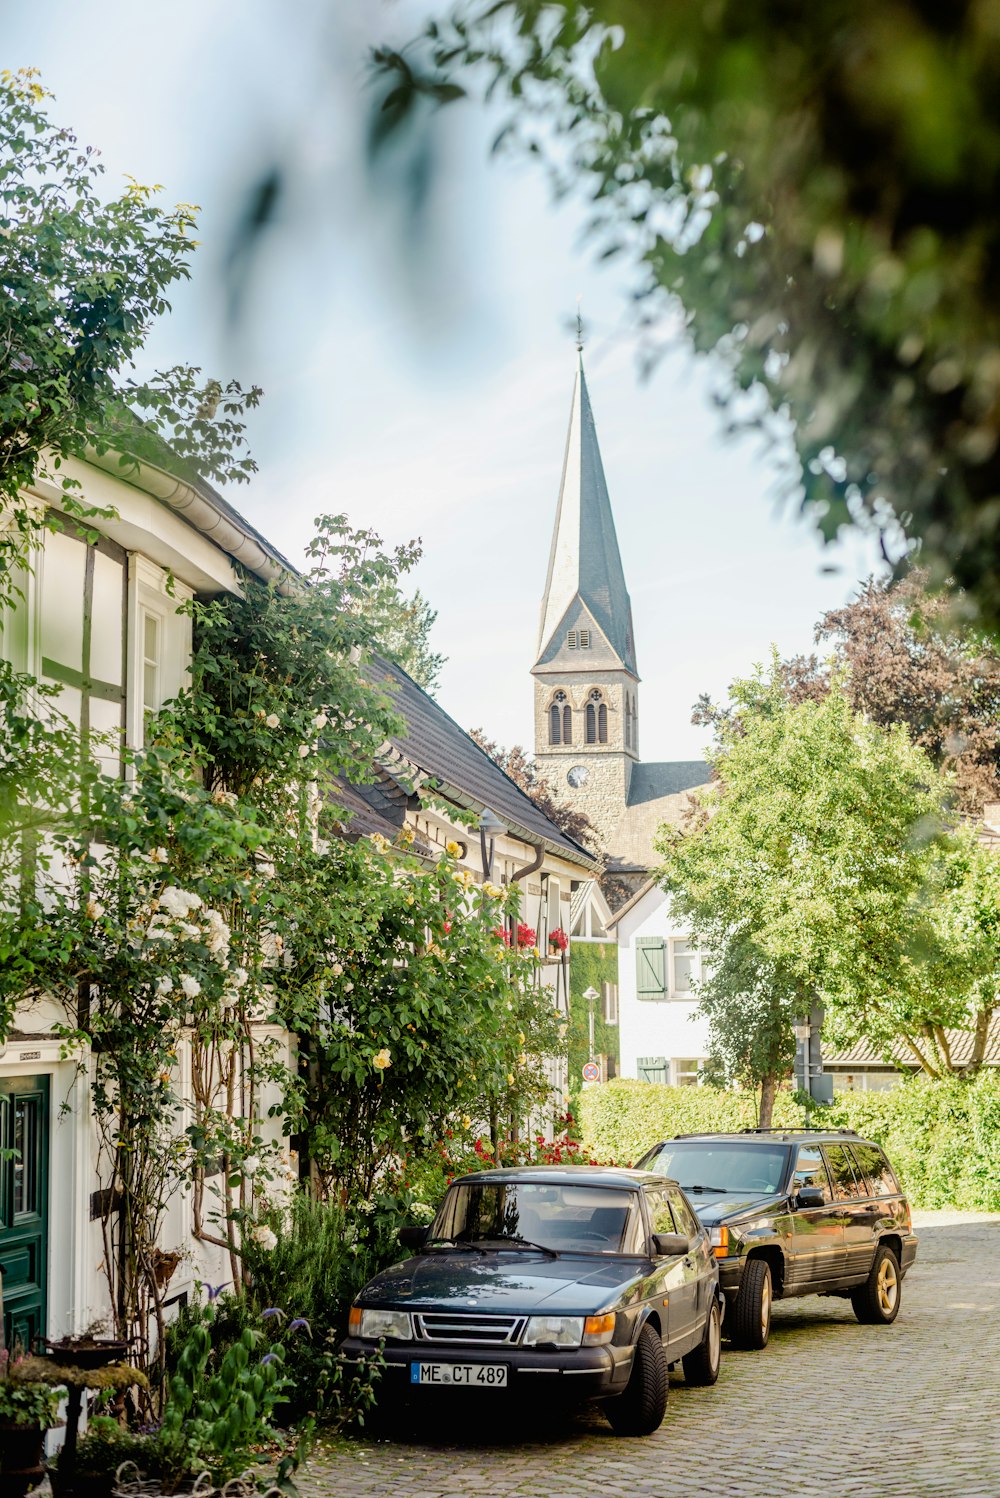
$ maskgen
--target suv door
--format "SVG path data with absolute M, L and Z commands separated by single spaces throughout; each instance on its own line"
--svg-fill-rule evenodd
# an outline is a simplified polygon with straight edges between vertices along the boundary
M 789 1247 L 784 1294 L 809 1294 L 839 1280 L 843 1274 L 845 1258 L 843 1217 L 839 1203 L 835 1202 L 825 1161 L 818 1145 L 801 1145 L 798 1151 L 790 1190 L 792 1234 Z M 797 1191 L 806 1186 L 822 1189 L 825 1201 L 821 1206 L 798 1208 Z
M 833 1181 L 835 1201 L 841 1210 L 845 1236 L 845 1254 L 844 1283 L 858 1283 L 867 1277 L 874 1257 L 879 1221 L 879 1207 L 870 1199 L 870 1189 L 865 1178 L 856 1167 L 848 1145 L 828 1143 L 823 1146 Z
M 693 1250 L 686 1255 L 673 1261 L 657 1277 L 659 1293 L 668 1299 L 668 1356 L 671 1361 L 677 1358 L 700 1338 L 701 1325 L 698 1315 L 698 1288 L 699 1272 Z M 674 1216 L 671 1206 L 669 1188 L 647 1185 L 644 1189 L 652 1233 L 679 1233 L 688 1236 L 686 1229 Z

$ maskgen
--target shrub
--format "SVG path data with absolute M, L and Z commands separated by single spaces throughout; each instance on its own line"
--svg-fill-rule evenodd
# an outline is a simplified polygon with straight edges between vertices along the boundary
M 928 1208 L 949 1206 L 969 1210 L 1000 1210 L 1000 1078 L 985 1070 L 972 1079 L 950 1076 L 939 1081 L 919 1075 L 887 1091 L 840 1094 L 822 1117 L 832 1125 L 849 1127 L 883 1145 L 914 1206 Z
M 675 1134 L 719 1130 L 732 1130 L 755 1125 L 757 1116 L 755 1095 L 746 1091 L 730 1091 L 708 1086 L 673 1087 L 630 1079 L 616 1079 L 602 1086 L 584 1089 L 577 1108 L 583 1146 L 595 1159 L 612 1160 L 621 1165 L 633 1165 L 656 1141 Z M 775 1100 L 773 1124 L 778 1127 L 802 1125 L 802 1112 L 788 1092 L 780 1091 Z
M 839 1093 L 833 1105 L 812 1111 L 816 1126 L 848 1127 L 883 1146 L 915 1208 L 953 1207 L 969 1210 L 1000 1210 L 1000 1077 L 985 1071 L 973 1078 L 949 1077 L 939 1081 L 919 1075 L 883 1092 Z M 578 1113 L 584 1146 L 595 1157 L 631 1165 L 657 1140 L 677 1133 L 738 1129 L 755 1123 L 754 1098 L 750 1093 L 727 1091 L 708 1086 L 673 1088 L 623 1078 L 583 1092 Z M 805 1115 L 789 1092 L 777 1093 L 774 1126 L 801 1126 Z
M 115 1419 L 105 1416 L 96 1416 L 89 1421 L 86 1434 L 79 1440 L 76 1455 L 76 1476 L 79 1487 L 94 1490 L 103 1485 L 110 1494 L 117 1469 L 126 1461 L 134 1462 L 137 1470 L 149 1476 L 159 1476 L 155 1442 L 152 1436 L 135 1434 L 121 1427 Z

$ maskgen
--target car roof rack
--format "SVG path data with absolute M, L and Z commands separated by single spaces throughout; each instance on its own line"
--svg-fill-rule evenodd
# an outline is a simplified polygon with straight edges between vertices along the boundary
M 765 1128 L 748 1126 L 737 1130 L 719 1131 L 699 1131 L 671 1136 L 676 1140 L 754 1135 L 787 1137 L 802 1135 L 837 1134 L 851 1138 L 859 1138 L 855 1130 L 843 1127 L 771 1127 Z

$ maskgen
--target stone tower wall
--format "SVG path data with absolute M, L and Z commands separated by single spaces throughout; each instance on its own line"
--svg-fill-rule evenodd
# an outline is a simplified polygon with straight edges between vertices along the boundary
M 632 764 L 639 760 L 635 747 L 625 748 L 625 691 L 636 701 L 638 687 L 634 678 L 626 672 L 592 671 L 583 670 L 572 674 L 548 673 L 534 677 L 535 751 L 538 767 L 550 782 L 557 797 L 587 815 L 604 840 L 609 839 L 620 822 L 625 809 Z M 573 743 L 555 746 L 549 743 L 549 710 L 556 692 L 563 691 L 572 710 Z M 608 743 L 585 743 L 586 706 L 594 689 L 599 689 L 608 708 Z M 588 771 L 584 785 L 575 787 L 566 780 L 569 770 L 580 765 Z

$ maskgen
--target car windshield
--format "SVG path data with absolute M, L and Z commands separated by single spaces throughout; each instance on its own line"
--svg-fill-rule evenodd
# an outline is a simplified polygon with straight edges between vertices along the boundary
M 641 1234 L 637 1193 L 583 1184 L 485 1181 L 451 1186 L 432 1226 L 430 1238 L 446 1243 L 522 1248 L 530 1244 L 552 1252 L 607 1254 L 637 1251 Z
M 675 1179 L 687 1192 L 714 1191 L 729 1193 L 773 1193 L 781 1189 L 786 1173 L 789 1152 L 787 1146 L 756 1144 L 737 1144 L 731 1141 L 667 1141 L 642 1162 L 644 1169 Z

